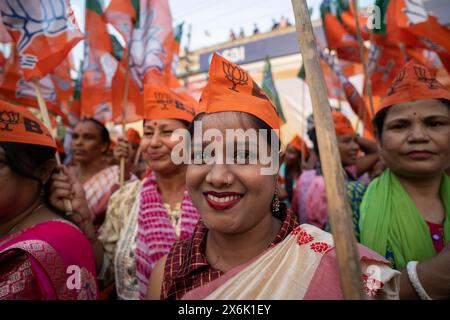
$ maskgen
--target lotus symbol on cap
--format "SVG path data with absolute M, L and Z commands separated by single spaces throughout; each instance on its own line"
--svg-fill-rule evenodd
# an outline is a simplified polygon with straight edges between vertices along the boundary
M 2 128 L 0 128 L 1 131 L 11 131 L 13 130 L 9 128 L 9 125 L 14 124 L 18 124 L 19 122 L 19 113 L 10 111 L 0 111 L 0 123 L 4 125 L 4 127 Z
M 228 89 L 238 92 L 240 91 L 236 90 L 236 86 L 241 85 L 247 84 L 248 80 L 248 76 L 247 72 L 236 66 L 234 66 L 229 63 L 227 63 L 223 61 L 223 70 L 228 81 L 232 82 L 233 86 Z

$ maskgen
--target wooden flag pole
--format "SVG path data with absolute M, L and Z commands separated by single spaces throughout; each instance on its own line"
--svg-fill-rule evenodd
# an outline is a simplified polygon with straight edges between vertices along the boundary
M 42 92 L 39 81 L 38 79 L 34 78 L 32 82 L 33 85 L 35 90 L 41 114 L 43 118 L 44 123 L 47 128 L 52 135 L 53 137 L 53 130 L 45 101 L 43 97 Z M 63 201 L 66 214 L 68 216 L 72 215 L 73 211 L 71 203 L 69 199 L 64 199 Z M 62 165 L 61 164 L 61 161 L 58 152 L 55 153 L 55 158 L 58 166 Z
M 139 145 L 137 152 L 136 151 L 136 155 L 134 161 L 134 165 L 138 165 L 140 159 L 141 153 L 141 149 Z
M 127 51 L 126 64 L 125 78 L 124 93 L 124 97 L 122 109 L 122 131 L 124 137 L 125 135 L 125 131 L 126 127 L 125 120 L 126 110 L 128 103 L 129 81 L 129 55 L 130 49 L 129 47 Z M 119 182 L 121 189 L 124 185 L 125 179 L 125 165 L 126 159 L 122 157 L 121 159 L 120 157 L 120 173 Z
M 298 39 L 305 67 L 313 108 L 314 121 L 317 134 L 323 172 L 325 181 L 328 211 L 333 235 L 340 276 L 341 287 L 344 299 L 364 299 L 361 280 L 361 269 L 356 240 L 354 233 L 351 211 L 347 198 L 344 185 L 344 179 L 330 107 L 327 97 L 325 80 L 320 65 L 319 56 L 306 1 L 307 0 L 292 0 Z
M 301 170 L 303 170 L 303 168 L 305 165 L 306 160 L 305 153 L 305 137 L 303 136 L 305 131 L 306 116 L 305 99 L 305 88 L 306 84 L 305 81 L 303 81 L 302 86 L 302 100 L 303 104 L 302 105 L 302 120 L 300 132 L 301 132 L 303 142 L 304 142 L 301 147 Z
M 364 46 L 361 33 L 358 17 L 357 4 L 357 0 L 352 0 L 354 12 L 354 17 L 356 26 L 356 30 L 361 62 L 363 67 L 366 88 L 369 99 L 370 108 L 372 116 L 375 114 L 373 101 L 372 94 L 371 82 L 369 77 L 368 74 L 367 66 L 364 55 Z

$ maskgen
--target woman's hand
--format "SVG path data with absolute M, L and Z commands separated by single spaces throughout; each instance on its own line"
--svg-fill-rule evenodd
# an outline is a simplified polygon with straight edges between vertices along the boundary
M 131 154 L 131 144 L 123 138 L 118 138 L 118 141 L 116 146 L 114 149 L 114 157 L 118 160 L 122 159 L 120 158 L 125 158 L 127 161 L 127 163 L 129 159 Z
M 65 211 L 64 202 L 65 198 L 71 202 L 73 211 L 72 214 L 66 217 L 73 222 L 85 233 L 88 238 L 95 237 L 95 231 L 92 224 L 91 215 L 87 202 L 82 184 L 74 177 L 70 176 L 68 170 L 65 166 L 61 166 L 57 169 L 58 171 L 51 176 L 49 195 L 50 204 L 60 211 Z

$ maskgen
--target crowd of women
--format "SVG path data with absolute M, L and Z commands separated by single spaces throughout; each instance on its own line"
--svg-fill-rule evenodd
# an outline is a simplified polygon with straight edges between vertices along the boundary
M 313 120 L 307 131 L 312 148 L 297 134 L 285 148 L 279 147 L 280 122 L 274 105 L 252 79 L 236 86 L 224 75 L 223 64 L 246 72 L 217 54 L 212 57 L 208 84 L 195 111 L 174 100 L 162 103 L 152 98 L 152 88 L 144 87 L 145 116 L 142 122 L 143 136 L 130 129 L 111 149 L 111 139 L 104 125 L 94 119 L 84 119 L 77 124 L 72 133 L 72 163 L 68 166 L 55 166 L 56 142 L 42 123 L 25 108 L 0 101 L 0 299 L 343 299 L 325 191 L 326 182 L 320 165 L 331 156 L 320 153 Z M 357 241 L 365 296 L 369 299 L 450 299 L 450 93 L 422 66 L 409 61 L 388 91 L 374 117 L 375 141 L 359 137 L 344 114 L 337 110 L 331 112 Z M 227 135 L 229 129 L 239 131 L 253 130 L 277 133 L 261 135 L 259 141 L 238 142 L 239 135 Z M 259 158 L 261 149 L 267 151 L 272 162 L 282 164 L 273 174 L 261 174 L 268 165 Z M 182 143 L 190 161 L 174 162 L 173 152 Z M 211 140 L 234 152 L 205 152 Z M 124 185 L 119 185 L 119 159 L 126 159 Z M 201 123 L 203 131 L 215 132 L 212 136 L 197 131 L 194 123 Z M 145 171 L 136 164 L 141 156 L 145 163 Z M 186 132 L 182 138 L 174 139 L 174 132 Z M 107 161 L 107 153 L 113 151 L 115 161 Z

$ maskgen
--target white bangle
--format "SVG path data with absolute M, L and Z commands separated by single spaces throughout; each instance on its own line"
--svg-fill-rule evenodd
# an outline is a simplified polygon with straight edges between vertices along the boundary
M 407 264 L 407 271 L 408 277 L 412 286 L 422 301 L 423 300 L 432 300 L 430 296 L 427 294 L 420 281 L 417 274 L 417 267 L 418 261 L 409 261 Z

